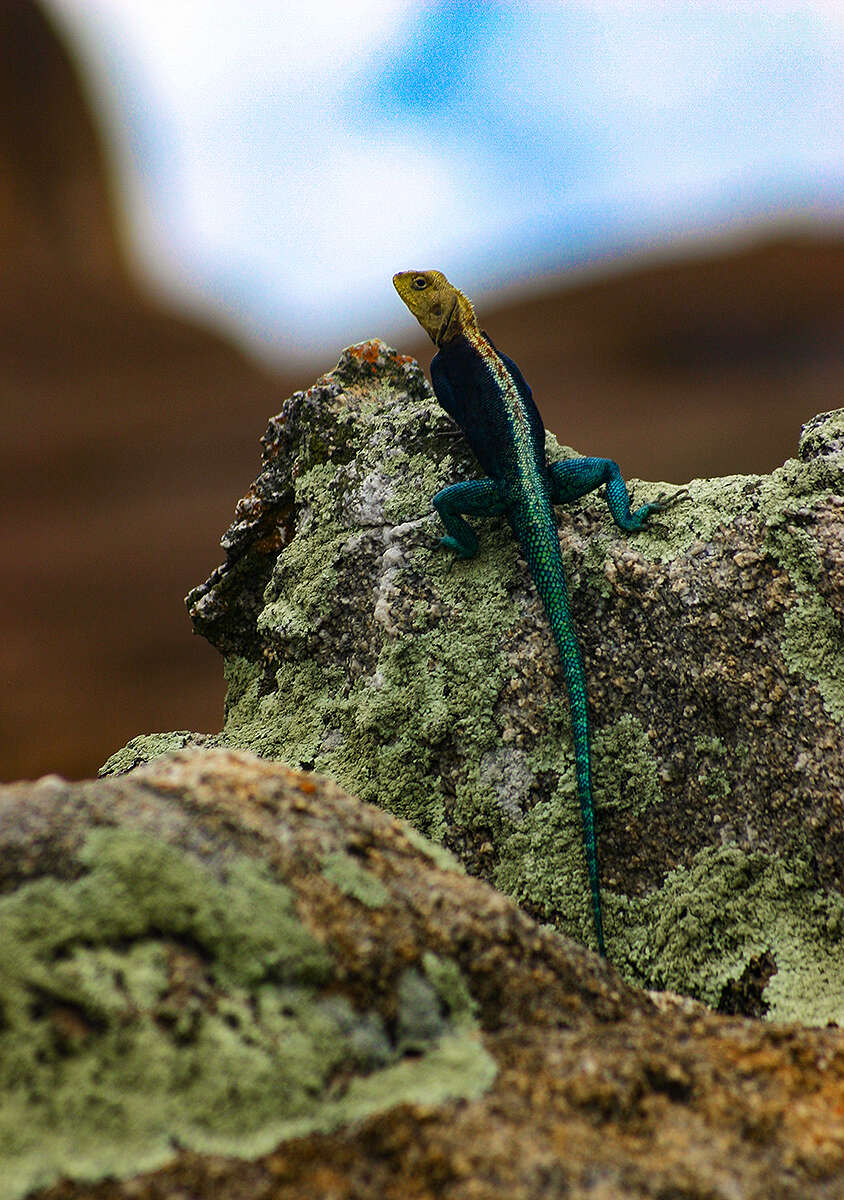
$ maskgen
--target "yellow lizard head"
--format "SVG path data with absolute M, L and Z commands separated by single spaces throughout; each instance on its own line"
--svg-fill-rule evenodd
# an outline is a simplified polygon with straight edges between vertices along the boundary
M 399 272 L 393 276 L 393 283 L 400 297 L 434 342 L 438 346 L 466 330 L 478 328 L 472 304 L 466 296 L 451 284 L 441 272 L 435 270 Z

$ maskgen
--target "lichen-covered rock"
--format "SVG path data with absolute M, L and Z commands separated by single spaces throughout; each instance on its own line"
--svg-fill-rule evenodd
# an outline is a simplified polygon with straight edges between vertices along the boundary
M 0 1200 L 139 1200 L 364 1197 L 470 1200 L 476 1197 L 612 1196 L 818 1200 L 839 1195 L 844 1169 L 844 1036 L 841 1031 L 775 1027 L 713 1014 L 694 1002 L 636 993 L 606 964 L 533 920 L 487 885 L 464 874 L 447 853 L 376 808 L 360 804 L 328 782 L 243 753 L 207 750 L 173 753 L 122 778 L 71 785 L 55 777 L 0 789 Z
M 634 983 L 691 993 L 715 1007 L 814 1023 L 844 1019 L 844 524 L 844 412 L 821 415 L 805 427 L 798 456 L 770 475 L 691 481 L 688 498 L 638 535 L 621 534 L 598 494 L 559 512 L 561 539 L 586 666 L 593 722 L 598 842 L 609 956 Z M 413 362 L 374 341 L 347 351 L 334 371 L 288 401 L 265 435 L 262 470 L 224 539 L 228 561 L 188 597 L 193 626 L 224 653 L 228 688 L 225 727 L 214 740 L 330 775 L 356 794 L 404 817 L 536 915 L 588 943 L 592 935 L 567 706 L 560 665 L 542 608 L 505 522 L 487 522 L 478 558 L 458 563 L 443 549 L 429 498 L 441 487 L 478 470 Z M 165 741 L 137 739 L 106 768 L 118 772 L 190 737 L 166 734 Z M 655 496 L 659 484 L 634 484 L 637 504 Z M 550 458 L 570 454 L 549 437 Z
M 428 882 L 434 892 L 447 856 L 376 813 L 376 821 L 332 784 L 220 750 L 162 761 L 124 780 L 70 786 L 56 777 L 0 789 L 0 1198 L 16 1197 L 65 1175 L 86 1180 L 154 1168 L 174 1158 L 175 1148 L 254 1159 L 286 1139 L 348 1123 L 403 1102 L 441 1103 L 448 1098 L 477 1096 L 491 1084 L 497 1067 L 478 1041 L 475 1007 L 455 959 L 440 955 L 394 908 L 393 895 L 406 866 L 433 861 Z M 388 921 L 394 928 L 392 945 L 379 933 Z M 395 861 L 387 870 L 378 857 L 389 852 Z

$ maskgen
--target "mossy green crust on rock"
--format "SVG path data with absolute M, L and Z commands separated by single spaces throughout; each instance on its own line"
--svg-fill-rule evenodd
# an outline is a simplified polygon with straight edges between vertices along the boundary
M 664 989 L 691 991 L 721 1012 L 749 1011 L 754 1015 L 790 1020 L 797 1014 L 807 1024 L 823 1025 L 844 1011 L 844 899 L 836 893 L 817 894 L 810 862 L 796 859 L 789 864 L 765 854 L 744 851 L 732 842 L 700 851 L 689 868 L 677 868 L 668 875 L 661 889 L 644 897 L 628 899 L 619 906 L 618 919 L 624 922 L 637 952 L 631 956 L 628 975 Z M 736 1003 L 736 985 L 742 983 L 749 1004 Z
M 223 653 L 228 687 L 225 728 L 212 739 L 327 774 L 358 795 L 405 818 L 519 900 L 529 913 L 588 943 L 592 934 L 564 681 L 547 622 L 506 523 L 485 522 L 478 558 L 458 563 L 442 548 L 430 498 L 437 489 L 479 471 L 432 396 L 416 364 L 376 341 L 347 350 L 335 370 L 286 402 L 265 435 L 262 469 L 223 541 L 228 561 L 188 598 L 193 625 Z M 844 1020 L 838 984 L 826 985 L 828 958 L 840 952 L 838 926 L 825 916 L 844 888 L 844 666 L 844 413 L 821 414 L 805 427 L 797 456 L 769 475 L 691 481 L 687 498 L 637 535 L 615 529 L 600 494 L 558 512 L 575 622 L 583 648 L 594 731 L 596 820 L 609 956 L 638 981 L 712 999 L 742 981 L 762 955 L 766 980 L 757 1008 L 802 1020 Z M 703 961 L 647 934 L 673 912 L 676 881 L 704 881 L 723 898 L 724 939 L 702 938 Z M 796 863 L 806 864 L 805 892 L 783 891 L 789 934 L 767 904 L 751 909 L 732 891 L 731 852 L 766 866 L 766 878 L 777 880 Z M 124 770 L 147 752 L 137 740 L 105 769 Z M 635 503 L 654 497 L 662 488 L 633 481 Z M 550 458 L 573 454 L 548 437 Z
M 4 1200 L 210 1200 L 417 1197 L 421 1200 L 569 1196 L 575 1200 L 635 1193 L 641 1200 L 725 1196 L 762 1200 L 830 1200 L 844 1171 L 844 1037 L 840 1030 L 774 1026 L 716 1013 L 666 992 L 652 997 L 625 984 L 610 965 L 532 919 L 492 887 L 455 869 L 406 825 L 340 791 L 332 782 L 239 752 L 205 749 L 173 752 L 120 778 L 71 785 L 55 778 L 0 788 L 0 1193 Z M 749 906 L 812 888 L 806 868 L 776 879 L 765 862 L 726 855 L 717 872 L 747 892 Z M 725 1010 L 758 1002 L 773 965 L 764 953 L 722 998 Z M 700 942 L 679 910 L 683 884 L 674 882 L 673 921 L 696 947 Z M 690 903 L 712 885 L 703 861 Z M 620 735 L 634 744 L 642 735 L 631 726 Z
M 68 787 L 49 780 L 33 793 L 32 810 L 17 816 L 27 834 L 44 821 L 43 843 L 34 845 L 35 871 L 0 894 L 0 1199 L 10 1200 L 64 1176 L 89 1180 L 152 1169 L 174 1159 L 175 1148 L 254 1159 L 286 1139 L 356 1120 L 401 1102 L 438 1103 L 451 1096 L 475 1096 L 491 1083 L 496 1068 L 478 1042 L 471 998 L 456 964 L 426 952 L 397 970 L 380 995 L 363 1000 L 350 985 L 349 966 L 301 920 L 302 896 L 246 844 L 242 848 L 201 807 L 210 767 L 186 780 L 201 798 L 188 828 L 188 812 L 167 801 L 167 778 L 126 787 L 121 812 L 108 812 L 108 785 Z M 321 855 L 324 888 L 369 908 L 388 906 L 390 889 L 340 844 Z M 10 828 L 15 789 L 8 788 L 0 839 Z

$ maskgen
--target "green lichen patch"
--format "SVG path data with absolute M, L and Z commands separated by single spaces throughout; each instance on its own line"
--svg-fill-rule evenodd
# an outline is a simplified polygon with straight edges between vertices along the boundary
M 322 871 L 323 877 L 345 894 L 370 908 L 378 908 L 383 906 L 389 898 L 389 891 L 376 875 L 362 866 L 358 860 L 348 853 L 339 850 L 327 854 L 322 861 Z
M 573 767 L 560 776 L 559 787 L 539 794 L 538 799 L 515 819 L 508 822 L 500 842 L 500 854 L 495 873 L 495 884 L 541 919 L 552 918 L 558 930 L 591 945 L 594 933 L 580 811 Z M 596 809 L 614 809 L 636 814 L 661 799 L 657 770 L 646 732 L 632 716 L 626 714 L 618 722 L 597 734 L 594 740 L 594 792 Z M 558 751 L 559 742 L 570 741 L 570 732 L 562 724 L 556 741 L 550 737 L 545 756 L 535 752 L 530 759 L 533 770 L 532 778 L 542 778 Z M 608 922 L 614 922 L 612 892 L 607 893 L 604 900 Z M 556 715 L 561 723 L 567 718 L 566 709 L 561 705 Z
M 729 751 L 720 738 L 700 735 L 694 740 L 694 747 L 698 757 L 698 777 L 706 792 L 708 799 L 714 801 L 724 799 L 730 795 L 731 787 L 728 771 L 729 765 Z
M 796 857 L 788 864 L 767 854 L 746 852 L 732 843 L 699 851 L 690 867 L 673 870 L 659 891 L 643 898 L 612 897 L 611 954 L 631 982 L 689 993 L 716 1008 L 758 961 L 772 963 L 762 995 L 768 1018 L 809 1024 L 844 1023 L 844 899 L 816 887 L 809 865 Z
M 714 479 L 695 479 L 685 485 L 686 496 L 670 504 L 664 513 L 655 514 L 642 530 L 630 535 L 623 534 L 615 525 L 605 506 L 596 507 L 596 497 L 590 496 L 579 503 L 582 511 L 597 509 L 601 524 L 593 530 L 585 561 L 597 573 L 599 585 L 605 587 L 600 574 L 600 566 L 609 549 L 621 542 L 646 562 L 668 563 L 688 553 L 695 543 L 707 543 L 718 528 L 729 524 L 738 516 L 752 514 L 758 510 L 762 478 L 755 476 L 731 476 Z M 652 501 L 663 495 L 670 498 L 678 489 L 675 485 L 647 483 L 631 480 L 629 486 L 636 505 Z
M 412 847 L 426 855 L 438 869 L 452 871 L 462 874 L 465 873 L 465 869 L 458 859 L 449 851 L 445 847 L 426 838 L 410 825 L 405 823 L 403 830 L 405 836 Z
M 838 723 L 844 723 L 844 630 L 832 609 L 816 594 L 804 594 L 786 616 L 782 645 L 784 657 L 794 673 L 815 680 L 827 711 Z
M 767 550 L 787 573 L 794 590 L 793 603 L 786 614 L 781 642 L 784 659 L 793 673 L 812 679 L 817 685 L 827 710 L 836 722 L 844 722 L 844 634 L 837 616 L 817 590 L 823 568 L 815 528 L 829 494 L 841 491 L 844 478 L 837 460 L 824 456 L 817 441 L 817 431 L 809 430 L 801 443 L 801 453 L 814 454 L 810 461 L 790 460 L 780 471 L 791 482 L 791 489 L 777 509 L 769 515 L 766 527 Z M 816 418 L 828 433 L 837 436 L 843 417 L 838 413 Z
M 781 642 L 784 659 L 793 673 L 812 679 L 817 685 L 827 710 L 838 723 L 844 721 L 844 632 L 835 613 L 816 589 L 822 569 L 818 544 L 810 529 L 816 518 L 816 509 L 805 504 L 799 506 L 793 503 L 783 508 L 776 521 L 769 523 L 767 539 L 770 551 L 788 574 L 795 592 L 793 603 L 786 614 Z
M 423 958 L 423 967 L 426 976 L 437 993 L 455 1025 L 471 1027 L 478 1008 L 477 1002 L 472 997 L 458 964 L 453 959 L 444 959 L 427 950 Z
M 616 722 L 595 734 L 594 741 L 594 787 L 597 803 L 603 809 L 618 809 L 637 815 L 651 805 L 659 803 L 662 798 L 657 762 L 646 729 L 638 719 L 631 714 L 624 714 Z
M 120 775 L 165 754 L 191 747 L 211 747 L 218 744 L 218 735 L 195 733 L 187 731 L 175 731 L 148 735 L 140 735 L 132 739 L 108 758 L 99 771 L 99 775 Z
M 235 749 L 247 749 L 263 757 L 280 759 L 295 767 L 312 766 L 317 761 L 327 725 L 330 729 L 335 720 L 334 714 L 343 710 L 342 688 L 343 678 L 341 670 L 314 660 L 284 662 L 274 674 L 275 691 L 267 692 L 261 666 L 239 659 L 236 664 L 240 689 L 236 699 L 227 705 L 226 720 L 221 737 L 222 743 Z
M 520 822 L 513 824 L 502 839 L 501 853 L 494 881 L 498 887 L 538 917 L 553 917 L 555 925 L 564 933 L 590 945 L 592 937 L 589 889 L 583 846 L 582 827 L 573 769 L 560 780 L 560 786 L 533 805 Z
M 177 1147 L 249 1158 L 265 1153 L 284 1138 L 327 1129 L 399 1103 L 480 1094 L 493 1080 L 496 1068 L 467 1017 L 466 985 L 451 977 L 448 987 L 419 975 L 426 996 L 399 997 L 402 1037 L 389 1032 L 378 1010 L 358 1010 L 336 987 L 337 968 L 331 953 L 299 921 L 291 891 L 256 861 L 239 854 L 229 857 L 223 874 L 148 834 L 111 828 L 92 831 L 81 854 L 78 878 L 31 881 L 0 900 L 0 1196 L 10 1200 L 60 1178 L 126 1177 L 173 1159 Z M 373 878 L 367 884 L 367 899 L 373 899 Z
M 488 1090 L 495 1080 L 497 1070 L 494 1060 L 484 1049 L 478 1032 L 445 1033 L 433 1042 L 431 1049 L 423 1056 L 406 1058 L 385 1069 L 376 1076 L 354 1078 L 350 1084 L 343 1104 L 327 1105 L 322 1128 L 329 1128 L 363 1118 L 392 1105 L 404 1102 L 427 1106 L 440 1105 L 451 1099 L 474 1099 Z
M 499 640 L 489 638 L 488 629 L 506 624 L 509 603 L 507 585 L 513 573 L 512 554 L 505 560 L 493 537 L 488 553 L 471 564 L 454 563 L 434 546 L 426 552 L 431 570 L 419 577 L 420 563 L 411 564 L 408 552 L 396 549 L 389 586 L 384 588 L 375 622 L 388 632 L 374 644 L 370 668 L 350 677 L 333 655 L 300 657 L 290 627 L 280 620 L 273 600 L 261 618 L 288 647 L 289 656 L 279 661 L 271 692 L 265 687 L 263 671 L 240 660 L 227 665 L 236 683 L 223 733 L 226 743 L 281 758 L 294 766 L 305 765 L 342 782 L 342 786 L 408 820 L 429 836 L 442 836 L 447 802 L 444 786 L 436 784 L 438 747 L 460 743 L 464 755 L 475 757 L 475 748 L 497 745 L 501 737 L 493 712 L 508 667 Z M 423 578 L 432 598 L 423 606 L 418 602 L 419 578 Z M 310 576 L 303 573 L 302 594 L 308 594 Z M 310 612 L 310 628 L 319 627 L 321 619 Z
M 832 474 L 838 473 L 838 460 L 844 447 L 844 408 L 817 414 L 804 425 L 801 432 L 799 447 L 799 458 L 804 461 L 816 460 L 828 465 Z

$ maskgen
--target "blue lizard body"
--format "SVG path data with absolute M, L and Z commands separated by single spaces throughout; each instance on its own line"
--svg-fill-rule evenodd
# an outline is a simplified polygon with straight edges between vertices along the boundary
M 441 542 L 465 559 L 478 552 L 477 536 L 464 517 L 505 515 L 517 540 L 546 611 L 563 667 L 571 714 L 578 791 L 595 930 L 600 954 L 605 955 L 592 785 L 588 703 L 583 661 L 573 623 L 553 504 L 567 503 L 606 483 L 607 504 L 616 523 L 626 531 L 640 530 L 650 514 L 667 506 L 662 497 L 631 512 L 629 493 L 615 461 L 602 458 L 574 458 L 548 465 L 545 452 L 545 429 L 530 389 L 516 364 L 498 350 L 477 324 L 470 302 L 438 272 L 401 272 L 393 278 L 398 293 L 439 347 L 431 365 L 431 379 L 438 401 L 461 428 L 487 477 L 458 483 L 439 491 L 432 500 L 447 532 Z

